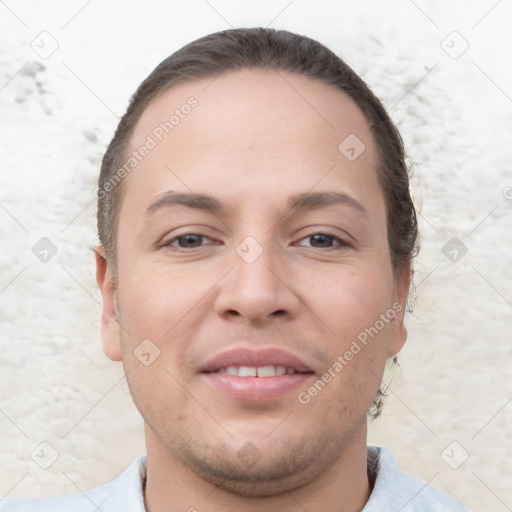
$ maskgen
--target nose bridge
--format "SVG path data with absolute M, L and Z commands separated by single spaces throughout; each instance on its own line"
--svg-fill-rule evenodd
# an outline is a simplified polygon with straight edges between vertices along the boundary
M 253 289 L 259 293 L 268 294 L 275 290 L 276 286 L 275 280 L 277 279 L 275 269 L 277 260 L 276 253 L 276 248 L 269 236 L 259 236 L 259 241 L 253 236 L 248 236 L 237 246 L 235 250 L 237 257 L 234 258 L 235 264 L 235 273 L 240 284 L 244 284 L 246 288 Z
M 248 235 L 237 245 L 230 262 L 233 268 L 218 297 L 216 306 L 218 314 L 224 315 L 228 314 L 242 317 L 254 322 L 260 322 L 271 315 L 285 312 L 291 315 L 296 315 L 299 301 L 291 289 L 287 286 L 286 278 L 281 271 L 283 267 L 280 260 L 280 251 L 272 237 L 269 233 L 254 235 Z

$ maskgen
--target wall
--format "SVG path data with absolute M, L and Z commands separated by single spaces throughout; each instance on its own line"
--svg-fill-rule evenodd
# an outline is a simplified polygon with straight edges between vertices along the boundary
M 506 426 L 512 421 L 511 308 L 512 183 L 510 137 L 512 127 L 511 2 L 451 2 L 448 7 L 442 1 L 348 2 L 248 2 L 242 7 L 234 1 L 202 2 L 0 2 L 0 122 L 1 158 L 0 218 L 3 248 L 0 254 L 0 390 L 0 497 L 52 495 L 75 492 L 110 480 L 144 450 L 142 423 L 130 397 L 121 366 L 105 358 L 99 339 L 101 304 L 95 281 L 92 247 L 95 242 L 95 184 L 102 154 L 135 87 L 164 57 L 196 37 L 232 26 L 269 25 L 310 35 L 331 47 L 361 74 L 383 100 L 402 133 L 413 166 L 415 199 L 420 209 L 421 253 L 415 265 L 415 286 L 408 317 L 409 341 L 400 356 L 400 369 L 395 372 L 383 416 L 370 429 L 369 442 L 390 446 L 401 467 L 448 491 L 472 510 L 511 510 L 512 493 L 505 475 L 512 475 L 512 441 Z

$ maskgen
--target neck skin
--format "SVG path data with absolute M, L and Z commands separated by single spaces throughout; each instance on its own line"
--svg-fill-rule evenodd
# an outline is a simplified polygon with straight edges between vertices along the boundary
M 357 433 L 335 463 L 316 478 L 292 491 L 263 498 L 239 496 L 215 487 L 169 456 L 166 450 L 147 423 L 145 429 L 147 453 L 147 477 L 144 500 L 147 512 L 165 512 L 176 511 L 199 512 L 226 512 L 230 511 L 259 512 L 263 509 L 267 512 L 304 512 L 304 510 L 321 510 L 325 512 L 361 512 L 370 496 L 371 492 L 367 474 L 367 460 L 366 431 Z

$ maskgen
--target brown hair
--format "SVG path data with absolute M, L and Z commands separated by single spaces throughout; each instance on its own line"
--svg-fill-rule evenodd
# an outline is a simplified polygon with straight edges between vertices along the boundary
M 127 156 L 127 151 L 134 129 L 144 110 L 155 97 L 180 82 L 215 76 L 227 71 L 251 68 L 269 68 L 296 73 L 334 86 L 350 96 L 366 116 L 378 150 L 379 158 L 378 177 L 385 198 L 387 209 L 387 227 L 391 261 L 395 272 L 405 266 L 416 253 L 418 233 L 416 213 L 409 191 L 409 175 L 401 136 L 381 103 L 362 79 L 341 59 L 321 43 L 307 37 L 282 30 L 263 28 L 245 28 L 228 30 L 208 35 L 191 42 L 161 62 L 141 84 L 131 99 L 127 111 L 121 120 L 103 158 L 98 186 L 98 207 L 97 222 L 99 239 L 104 248 L 112 270 L 114 282 L 116 278 L 116 229 L 121 200 L 123 173 L 119 172 Z M 381 403 L 370 416 L 376 417 L 380 414 Z

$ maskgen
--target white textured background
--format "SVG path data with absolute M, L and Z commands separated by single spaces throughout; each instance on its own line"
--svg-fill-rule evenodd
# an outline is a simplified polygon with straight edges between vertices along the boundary
M 512 4 L 511 0 L 451 1 L 436 0 L 354 1 L 283 0 L 240 2 L 232 0 L 150 2 L 82 0 L 45 2 L 0 0 L 0 224 L 2 232 L 0 258 L 0 497 L 58 495 L 92 487 L 113 478 L 144 450 L 142 422 L 131 400 L 120 363 L 112 363 L 101 351 L 99 333 L 101 306 L 95 284 L 92 247 L 96 240 L 94 190 L 101 157 L 135 87 L 163 58 L 194 38 L 229 27 L 268 25 L 302 33 L 326 43 L 360 73 L 384 102 L 401 131 L 413 164 L 415 197 L 421 212 L 422 251 L 416 264 L 414 310 L 408 317 L 409 341 L 401 355 L 383 417 L 370 428 L 370 443 L 389 445 L 401 467 L 446 490 L 474 511 L 512 511 L 512 438 L 509 426 L 512 422 L 512 228 L 512 70 Z M 48 442 L 59 456 L 47 470 L 42 469 L 30 455 L 40 442 Z M 37 259 L 31 248 L 43 237 L 48 237 L 59 251 L 46 264 Z M 459 261 L 453 263 L 441 250 L 455 236 L 469 249 Z M 44 462 L 49 462 L 53 449 L 43 444 Z

